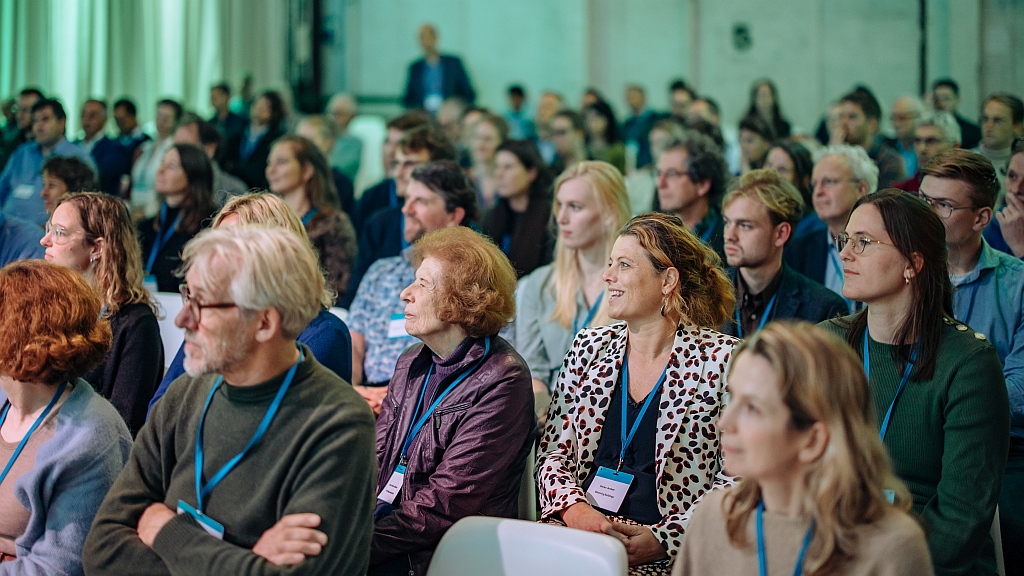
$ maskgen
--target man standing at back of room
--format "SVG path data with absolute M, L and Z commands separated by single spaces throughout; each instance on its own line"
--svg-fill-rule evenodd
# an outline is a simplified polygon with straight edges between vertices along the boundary
M 410 65 L 402 104 L 407 108 L 423 108 L 432 115 L 436 113 L 444 100 L 453 97 L 458 97 L 471 106 L 475 100 L 475 93 L 462 62 L 457 56 L 443 55 L 437 50 L 438 32 L 432 24 L 423 24 L 419 30 L 419 41 L 425 55 Z

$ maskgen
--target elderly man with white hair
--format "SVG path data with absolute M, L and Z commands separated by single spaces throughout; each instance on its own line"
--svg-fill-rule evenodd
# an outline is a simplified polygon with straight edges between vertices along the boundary
M 940 111 L 925 112 L 915 124 L 914 150 L 917 156 L 917 169 L 913 176 L 904 181 L 896 183 L 893 187 L 909 192 L 916 192 L 920 189 L 920 185 L 923 177 L 922 170 L 931 159 L 948 150 L 961 147 L 961 129 L 955 117 L 951 113 Z
M 132 450 L 130 460 L 105 498 L 85 544 L 83 562 L 88 575 L 233 574 L 364 575 L 368 567 L 376 473 L 374 418 L 365 401 L 342 379 L 316 361 L 309 348 L 296 342 L 296 337 L 321 310 L 324 280 L 310 245 L 293 232 L 279 228 L 240 226 L 204 231 L 185 247 L 183 257 L 182 310 L 174 322 L 185 331 L 185 373 L 156 405 Z M 298 540 L 315 528 L 327 536 L 312 542 Z M 330 511 L 321 518 L 310 511 Z
M 812 203 L 817 215 L 826 225 L 826 230 L 815 229 L 791 241 L 784 251 L 784 259 L 792 268 L 841 296 L 844 281 L 842 261 L 833 241 L 838 234 L 844 231 L 855 204 L 860 197 L 875 192 L 878 185 L 879 169 L 861 146 L 842 144 L 828 147 L 819 154 L 812 172 Z M 857 307 L 857 303 L 847 300 L 852 312 Z
M 334 126 L 334 143 L 330 156 L 331 165 L 354 182 L 360 166 L 362 147 L 362 140 L 348 133 L 348 126 L 357 113 L 357 102 L 351 95 L 343 93 L 333 95 L 326 108 L 325 113 L 332 118 Z

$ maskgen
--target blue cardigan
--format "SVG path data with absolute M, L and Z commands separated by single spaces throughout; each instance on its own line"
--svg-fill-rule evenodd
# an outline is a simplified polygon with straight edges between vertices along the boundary
M 81 559 L 83 545 L 94 517 L 106 494 L 128 459 L 132 444 L 129 430 L 117 411 L 84 380 L 78 379 L 65 403 L 59 409 L 53 438 L 39 447 L 33 469 L 16 481 L 14 488 L 17 499 L 30 513 L 29 523 L 24 534 L 16 540 L 17 557 L 16 561 L 0 563 L 0 576 L 84 575 Z M 6 394 L 0 389 L 0 406 L 8 400 Z

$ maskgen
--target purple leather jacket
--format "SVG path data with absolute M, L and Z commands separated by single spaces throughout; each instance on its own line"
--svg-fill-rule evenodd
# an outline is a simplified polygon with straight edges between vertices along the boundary
M 465 516 L 482 515 L 513 518 L 517 515 L 520 484 L 535 434 L 536 423 L 530 368 L 506 340 L 494 335 L 489 354 L 483 363 L 444 398 L 409 448 L 407 468 L 395 509 L 375 522 L 371 551 L 371 574 L 375 565 L 408 559 L 411 574 L 425 575 L 437 543 L 451 525 Z M 399 461 L 401 451 L 432 357 L 431 351 L 421 344 L 410 347 L 400 356 L 377 422 L 377 455 L 380 469 L 376 493 L 382 491 Z M 484 355 L 484 339 L 476 340 L 457 369 L 439 385 L 437 396 Z M 423 400 L 428 407 L 434 399 Z

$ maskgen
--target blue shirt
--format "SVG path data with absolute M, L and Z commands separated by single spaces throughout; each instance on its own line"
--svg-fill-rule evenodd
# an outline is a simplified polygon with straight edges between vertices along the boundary
M 416 338 L 406 335 L 399 335 L 389 338 L 389 326 L 394 315 L 404 315 L 405 305 L 399 297 L 401 292 L 415 281 L 415 270 L 410 260 L 412 247 L 403 250 L 401 255 L 378 260 L 370 266 L 360 284 L 349 312 L 348 323 L 351 330 L 365 337 L 366 345 L 363 368 L 364 383 L 380 383 L 390 381 L 399 357 L 406 348 L 418 342 Z
M 352 347 L 349 329 L 343 321 L 328 310 L 322 310 L 299 335 L 297 341 L 307 346 L 320 364 L 334 372 L 344 380 L 351 382 L 352 359 L 351 354 Z M 185 372 L 183 365 L 184 357 L 184 344 L 183 342 L 149 404 L 150 414 L 157 401 L 165 395 L 170 385 Z
M 6 216 L 0 212 L 0 268 L 14 261 L 25 259 L 42 259 L 46 250 L 39 243 L 44 234 L 43 229 L 36 224 L 17 217 Z
M 990 223 L 983 232 L 983 237 L 992 248 L 1010 255 L 1014 256 L 1011 249 L 1003 237 L 998 219 L 993 216 Z
M 0 174 L 0 204 L 4 213 L 22 218 L 40 225 L 45 224 L 48 218 L 41 195 L 42 185 L 41 168 L 49 156 L 78 157 L 96 171 L 96 165 L 90 155 L 81 148 L 65 139 L 61 139 L 51 150 L 48 156 L 44 156 L 38 142 L 32 141 L 21 145 L 11 156 L 6 166 Z
M 982 251 L 979 261 L 974 270 L 954 284 L 954 311 L 956 319 L 985 335 L 995 348 L 1002 363 L 1011 409 L 1011 436 L 1024 439 L 1024 262 L 1012 256 L 996 250 L 983 240 Z

